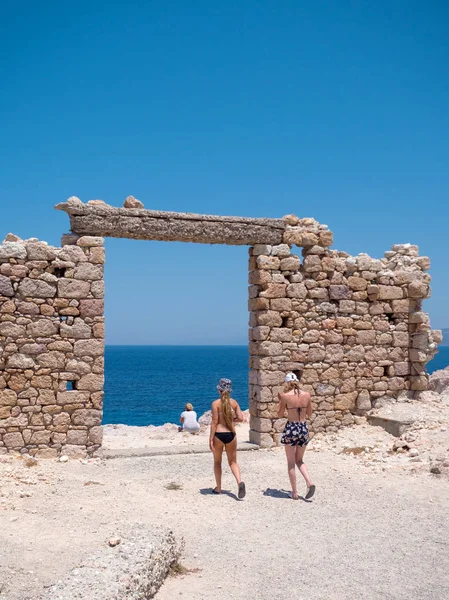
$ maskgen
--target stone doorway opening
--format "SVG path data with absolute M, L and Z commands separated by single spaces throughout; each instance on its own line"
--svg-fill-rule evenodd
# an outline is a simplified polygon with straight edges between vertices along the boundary
M 220 377 L 227 376 L 234 380 L 234 392 L 245 409 L 248 405 L 247 278 L 247 253 L 244 247 L 204 246 L 200 244 L 108 239 L 105 244 L 108 261 L 105 266 L 105 313 L 110 343 L 105 349 L 105 394 L 103 424 L 126 423 L 132 426 L 163 425 L 167 423 L 179 424 L 179 417 L 187 402 L 191 403 L 199 416 L 210 409 L 210 404 L 216 397 L 216 385 Z M 126 269 L 126 280 L 123 281 L 124 265 L 130 265 Z

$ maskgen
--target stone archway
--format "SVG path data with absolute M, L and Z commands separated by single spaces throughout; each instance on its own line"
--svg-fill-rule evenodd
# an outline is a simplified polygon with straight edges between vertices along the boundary
M 315 411 L 311 423 L 313 431 L 332 430 L 353 422 L 355 413 L 366 413 L 380 397 L 392 398 L 401 393 L 416 393 L 427 389 L 426 362 L 433 356 L 442 333 L 431 330 L 428 317 L 421 309 L 422 299 L 429 296 L 429 258 L 419 257 L 417 247 L 407 244 L 393 246 L 380 261 L 363 254 L 356 257 L 329 248 L 333 242 L 330 229 L 310 218 L 300 219 L 292 214 L 281 219 L 226 217 L 145 210 L 140 202 L 129 196 L 123 208 L 115 208 L 97 200 L 85 204 L 73 197 L 55 208 L 69 213 L 72 233 L 62 237 L 62 248 L 52 248 L 45 243 L 9 235 L 0 247 L 0 451 L 18 450 L 46 456 L 81 451 L 94 452 L 101 446 L 104 369 L 104 328 L 103 237 L 240 245 L 249 246 L 249 325 L 251 441 L 266 447 L 276 444 L 284 422 L 276 417 L 276 395 L 288 370 L 300 373 L 303 388 L 312 393 Z M 292 246 L 302 247 L 302 258 L 292 253 Z

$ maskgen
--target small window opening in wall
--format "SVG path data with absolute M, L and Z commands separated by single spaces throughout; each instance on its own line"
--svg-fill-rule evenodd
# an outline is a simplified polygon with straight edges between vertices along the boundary
M 302 373 L 302 371 L 300 370 L 293 370 L 292 373 L 294 373 L 298 379 L 298 381 L 301 381 Z
M 55 276 L 60 278 L 65 276 L 65 274 L 66 268 L 55 268 L 54 270 L 54 274 Z
M 76 380 L 72 380 L 74 381 L 67 381 L 66 384 L 66 390 L 69 391 L 73 391 L 77 389 L 76 386 Z
M 387 318 L 390 323 L 392 323 L 396 324 L 396 319 L 393 315 L 392 313 L 387 313 Z
M 67 316 L 60 316 L 60 321 L 62 322 L 66 322 L 67 320 Z
M 289 317 L 285 316 L 286 317 L 282 317 L 282 327 L 289 327 Z

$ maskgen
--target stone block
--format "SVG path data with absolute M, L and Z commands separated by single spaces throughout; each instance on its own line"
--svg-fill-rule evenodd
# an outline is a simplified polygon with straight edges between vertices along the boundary
M 353 313 L 355 312 L 356 304 L 354 301 L 350 300 L 341 300 L 339 304 L 339 312 L 342 313 Z
M 348 286 L 351 290 L 358 291 L 363 291 L 367 290 L 368 286 L 367 280 L 359 276 L 349 276 L 347 280 L 348 284 Z M 369 290 L 368 293 L 370 293 Z
M 27 325 L 27 332 L 28 336 L 36 338 L 41 337 L 50 337 L 58 333 L 58 327 L 57 323 L 53 320 L 46 318 L 41 318 L 36 321 Z
M 270 300 L 270 305 L 271 310 L 282 312 L 290 312 L 292 309 L 292 300 L 289 298 L 276 298 Z
M 97 236 L 81 236 L 76 242 L 77 246 L 84 247 L 88 247 L 103 246 L 104 244 L 104 238 Z
M 63 322 L 60 326 L 60 333 L 62 338 L 83 339 L 87 339 L 92 337 L 92 331 L 91 327 L 80 318 L 75 318 L 73 325 L 68 325 Z
M 27 369 L 32 368 L 36 365 L 34 361 L 31 357 L 24 355 L 26 354 L 21 354 L 17 353 L 10 356 L 7 361 L 7 368 L 16 369 Z
M 259 269 L 250 272 L 248 280 L 250 285 L 260 285 L 269 283 L 272 281 L 272 277 L 270 271 Z
M 91 288 L 91 284 L 87 281 L 83 281 L 72 279 L 60 279 L 58 283 L 58 296 L 65 298 L 72 298 L 77 299 L 86 298 L 89 293 Z
M 267 433 L 263 433 L 255 431 L 256 430 L 250 429 L 249 440 L 250 442 L 258 445 L 263 448 L 267 448 L 274 447 L 275 443 L 271 435 Z
M 393 346 L 398 347 L 408 347 L 410 343 L 409 333 L 405 332 L 397 331 L 392 333 L 393 337 Z
M 260 297 L 263 298 L 273 299 L 276 298 L 284 298 L 286 294 L 286 285 L 278 283 L 269 283 L 264 290 L 260 292 Z
M 394 313 L 409 313 L 410 309 L 410 303 L 409 299 L 404 299 L 400 300 L 393 300 L 391 304 L 392 305 L 392 309 Z
M 47 430 L 40 430 L 42 431 L 37 431 L 33 432 L 33 433 L 30 440 L 30 444 L 49 444 L 50 442 L 51 431 Z
M 420 375 L 416 376 L 411 376 L 410 379 L 410 386 L 411 390 L 418 391 L 424 391 L 428 389 L 428 379 L 426 375 Z
M 86 356 L 95 357 L 103 355 L 104 351 L 104 343 L 102 340 L 93 339 L 89 340 L 79 340 L 75 342 L 74 347 L 74 355 L 81 357 Z M 278 313 L 273 313 L 278 315 Z M 283 320 L 279 317 L 281 321 Z
M 27 259 L 31 261 L 53 261 L 56 257 L 56 249 L 43 242 L 32 242 L 26 244 Z
M 255 312 L 257 324 L 260 325 L 274 327 L 280 327 L 282 324 L 282 318 L 278 311 L 267 310 L 269 311 L 258 311 L 256 314 Z
M 72 445 L 81 445 L 86 446 L 88 439 L 88 430 L 83 430 L 69 429 L 67 432 L 66 443 Z
M 272 328 L 269 337 L 270 341 L 281 342 L 290 342 L 292 339 L 292 330 L 288 328 L 284 327 L 282 328 Z
M 24 445 L 23 435 L 19 432 L 8 433 L 4 434 L 3 438 L 3 442 L 6 448 L 11 449 L 21 449 Z
M 397 286 L 389 285 L 379 285 L 379 300 L 387 300 L 402 299 L 404 294 L 402 288 Z
M 280 264 L 280 270 L 287 271 L 295 271 L 299 270 L 300 266 L 300 261 L 299 257 L 295 256 L 289 256 L 291 257 L 281 259 Z
M 352 296 L 352 291 L 348 286 L 342 285 L 331 285 L 329 288 L 329 295 L 331 299 L 338 300 L 350 300 Z
M 353 410 L 355 407 L 356 400 L 358 396 L 358 392 L 356 391 L 343 394 L 339 394 L 335 396 L 334 405 L 335 410 Z
M 20 283 L 18 289 L 18 293 L 24 298 L 53 298 L 56 294 L 56 285 L 37 279 L 24 278 Z
M 263 270 L 278 270 L 280 265 L 280 260 L 278 257 L 266 256 L 262 255 L 257 257 L 257 265 L 258 269 Z
M 278 244 L 280 245 L 276 245 L 272 246 L 271 253 L 272 256 L 276 256 L 280 258 L 290 257 L 291 253 L 290 246 L 286 244 Z
M 429 293 L 429 286 L 425 283 L 417 280 L 411 282 L 408 287 L 408 291 L 409 297 L 414 298 L 424 298 L 428 297 Z
M 252 254 L 253 256 L 257 256 L 264 255 L 269 256 L 271 252 L 271 247 L 270 245 L 260 244 L 255 244 L 252 248 Z
M 102 444 L 103 436 L 103 428 L 100 426 L 94 426 L 89 430 L 88 435 L 88 442 L 91 444 L 98 444 L 98 445 Z
M 80 426 L 84 426 L 88 427 L 97 426 L 101 425 L 102 412 L 98 410 L 92 409 L 78 409 L 73 412 L 71 420 L 73 425 Z
M 79 310 L 81 317 L 92 317 L 103 316 L 104 312 L 104 299 L 80 299 Z
M 329 230 L 324 230 L 319 232 L 318 237 L 318 244 L 321 246 L 328 247 L 332 245 L 333 241 L 333 233 Z
M 282 355 L 283 351 L 282 344 L 280 343 L 268 341 L 264 341 L 259 343 L 258 352 L 259 355 L 268 356 L 278 356 Z
M 294 298 L 305 299 L 307 296 L 308 291 L 307 290 L 306 286 L 302 283 L 292 283 L 287 286 L 287 296 L 290 298 Z
M 67 390 L 69 391 L 59 392 L 57 394 L 57 405 L 80 404 L 87 404 L 89 401 L 89 392 L 87 391 Z
M 103 390 L 104 380 L 104 376 L 102 375 L 90 373 L 82 376 L 77 383 L 77 390 L 83 391 L 85 390 L 90 392 L 101 391 Z
M 9 297 L 13 297 L 14 295 L 14 291 L 12 285 L 12 284 L 9 278 L 3 275 L 0 275 L 0 296 Z
M 372 330 L 359 330 L 356 334 L 356 340 L 357 344 L 360 344 L 366 346 L 371 346 L 376 344 L 376 332 Z
M 76 267 L 74 271 L 74 280 L 90 281 L 103 280 L 103 269 L 102 265 L 94 264 L 89 262 L 85 262 Z
M 0 246 L 0 260 L 6 260 L 12 258 L 25 259 L 27 255 L 26 250 L 23 244 L 19 242 L 15 241 L 5 241 Z
M 20 325 L 10 322 L 2 322 L 0 325 L 0 336 L 12 338 L 17 338 L 24 337 L 26 331 L 24 326 Z

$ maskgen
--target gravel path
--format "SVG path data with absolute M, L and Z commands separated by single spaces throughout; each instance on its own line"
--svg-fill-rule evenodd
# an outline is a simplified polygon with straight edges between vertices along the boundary
M 41 461 L 38 466 L 22 470 L 39 481 L 34 487 L 3 478 L 3 508 L 0 512 L 0 576 L 1 600 L 23 600 L 36 597 L 46 585 L 54 583 L 127 524 L 139 523 L 170 526 L 177 536 L 184 536 L 186 543 L 183 565 L 193 571 L 183 576 L 169 579 L 157 595 L 157 600 L 223 598 L 270 600 L 281 598 L 341 600 L 429 599 L 446 600 L 449 596 L 449 559 L 447 535 L 449 523 L 449 481 L 424 473 L 416 474 L 371 471 L 358 457 L 323 451 L 306 453 L 311 474 L 317 485 L 317 493 L 312 502 L 292 501 L 286 493 L 288 482 L 283 451 L 277 450 L 241 453 L 240 462 L 249 493 L 244 501 L 236 501 L 234 480 L 226 469 L 223 486 L 231 492 L 218 497 L 209 493 L 213 482 L 211 455 L 190 455 L 112 460 L 90 464 Z M 182 489 L 167 489 L 171 482 L 182 485 Z M 29 489 L 30 496 L 19 497 L 24 488 Z

